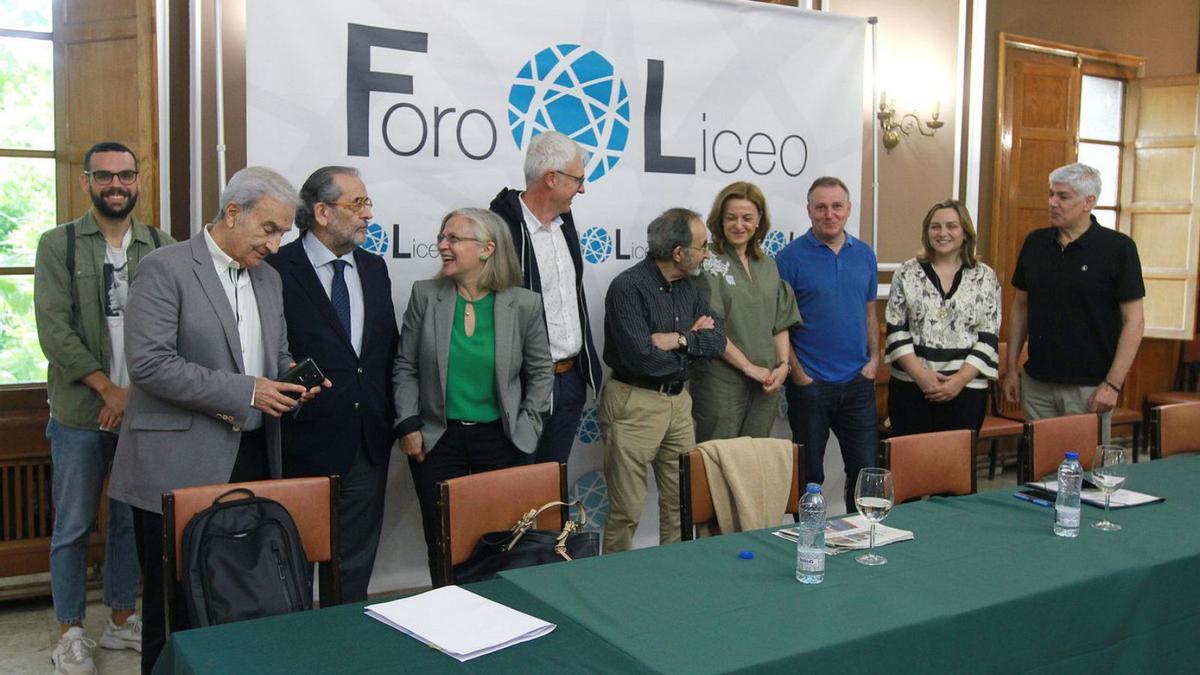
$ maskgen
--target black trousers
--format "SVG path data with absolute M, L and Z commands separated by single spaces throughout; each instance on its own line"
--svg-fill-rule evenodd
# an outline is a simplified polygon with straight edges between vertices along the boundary
M 440 517 L 437 506 L 438 483 L 452 478 L 524 464 L 529 461 L 529 456 L 519 450 L 505 435 L 501 422 L 469 424 L 451 420 L 440 440 L 421 463 L 409 458 L 411 471 L 421 511 L 424 536 L 427 547 L 427 556 L 432 580 L 434 576 L 434 553 L 436 549 Z
M 961 429 L 979 430 L 985 414 L 987 389 L 963 388 L 957 397 L 948 402 L 931 402 L 925 399 L 924 394 L 916 384 L 892 378 L 889 382 L 888 401 L 888 410 L 893 432 L 897 435 L 903 435 Z
M 159 513 L 133 507 L 135 532 L 143 574 L 143 627 L 141 661 L 142 675 L 150 675 L 165 644 L 167 624 L 164 592 L 163 565 L 165 554 L 163 546 L 163 516 Z M 260 429 L 242 433 L 238 454 L 229 482 L 243 482 L 270 478 L 264 430 Z M 187 613 L 181 584 L 176 581 L 176 626 L 188 627 Z M 183 528 L 185 523 L 177 523 L 177 527 Z
M 341 491 L 338 502 L 338 514 L 341 562 L 340 560 L 342 601 L 346 603 L 365 601 L 379 543 L 383 517 L 389 462 L 388 455 L 375 464 L 360 444 L 353 463 L 341 478 Z M 320 604 L 325 607 L 333 601 L 323 586 L 320 590 Z

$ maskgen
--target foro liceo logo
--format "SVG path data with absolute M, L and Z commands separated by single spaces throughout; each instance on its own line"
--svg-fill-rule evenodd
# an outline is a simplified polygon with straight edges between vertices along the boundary
M 774 259 L 777 255 L 788 243 L 782 231 L 774 230 L 769 233 L 764 239 L 762 243 L 763 252 L 769 257 Z
M 613 240 L 607 230 L 601 227 L 594 226 L 585 230 L 580 237 L 580 244 L 583 257 L 588 263 L 597 264 L 603 262 L 611 256 L 614 250 Z
M 547 129 L 567 135 L 589 151 L 584 173 L 590 183 L 604 177 L 619 161 L 628 141 L 630 116 L 629 98 L 625 84 L 616 74 L 612 63 L 598 52 L 573 44 L 559 44 L 542 50 L 521 67 L 509 92 L 508 103 L 508 119 L 511 133 L 518 148 L 523 150 L 531 139 Z
M 377 223 L 371 222 L 368 227 L 366 237 L 361 247 L 371 253 L 377 255 L 384 255 L 389 249 L 389 237 L 385 229 Z
M 581 416 L 577 433 L 577 437 L 580 442 L 586 444 L 596 443 L 600 438 L 600 431 L 598 423 L 597 409 L 593 407 L 585 408 Z

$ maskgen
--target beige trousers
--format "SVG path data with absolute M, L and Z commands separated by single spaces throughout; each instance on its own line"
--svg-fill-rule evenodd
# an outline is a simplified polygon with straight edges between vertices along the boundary
M 1026 419 L 1030 421 L 1041 419 L 1089 412 L 1086 404 L 1097 387 L 1051 383 L 1035 379 L 1026 374 L 1022 374 L 1022 405 Z M 1101 444 L 1109 444 L 1111 439 L 1111 411 L 1101 414 Z
M 604 552 L 630 550 L 645 499 L 647 466 L 652 464 L 659 493 L 660 544 L 680 540 L 678 460 L 680 454 L 690 451 L 695 445 L 691 399 L 687 389 L 673 396 L 633 386 L 611 379 L 604 386 L 599 413 L 600 428 L 604 441 L 604 469 L 610 504 L 604 534 Z

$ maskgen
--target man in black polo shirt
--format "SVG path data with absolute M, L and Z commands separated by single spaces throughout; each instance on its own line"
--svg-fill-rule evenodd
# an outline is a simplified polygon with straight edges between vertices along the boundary
M 598 418 L 605 445 L 604 465 L 610 504 L 604 535 L 605 552 L 629 550 L 645 498 L 647 465 L 652 463 L 659 492 L 660 544 L 680 540 L 678 456 L 695 446 L 691 399 L 685 385 L 691 360 L 721 356 L 727 343 L 722 319 L 716 318 L 692 280 L 708 253 L 705 226 L 696 212 L 676 207 L 665 212 L 649 224 L 647 241 L 648 257 L 617 276 L 610 285 L 606 297 L 604 360 L 613 370 L 602 394 Z
M 1049 175 L 1049 216 L 1051 227 L 1032 231 L 1023 244 L 1012 279 L 1016 291 L 1009 317 L 1007 371 L 1003 384 L 1005 397 L 1013 403 L 1020 399 L 1029 420 L 1089 412 L 1102 413 L 1102 443 L 1109 441 L 1111 414 L 1144 333 L 1143 300 L 1145 292 L 1136 244 L 1128 236 L 1101 226 L 1091 213 L 1101 189 L 1101 176 L 1095 168 L 1078 163 L 1058 168 Z M 1019 355 L 1028 336 L 1029 356 L 1023 377 L 1018 372 Z

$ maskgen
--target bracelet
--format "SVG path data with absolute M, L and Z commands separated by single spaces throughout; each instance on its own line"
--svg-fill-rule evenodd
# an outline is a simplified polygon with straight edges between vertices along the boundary
M 1122 388 L 1114 384 L 1110 381 L 1104 378 L 1103 383 L 1107 385 L 1111 388 L 1117 393 L 1121 393 Z

